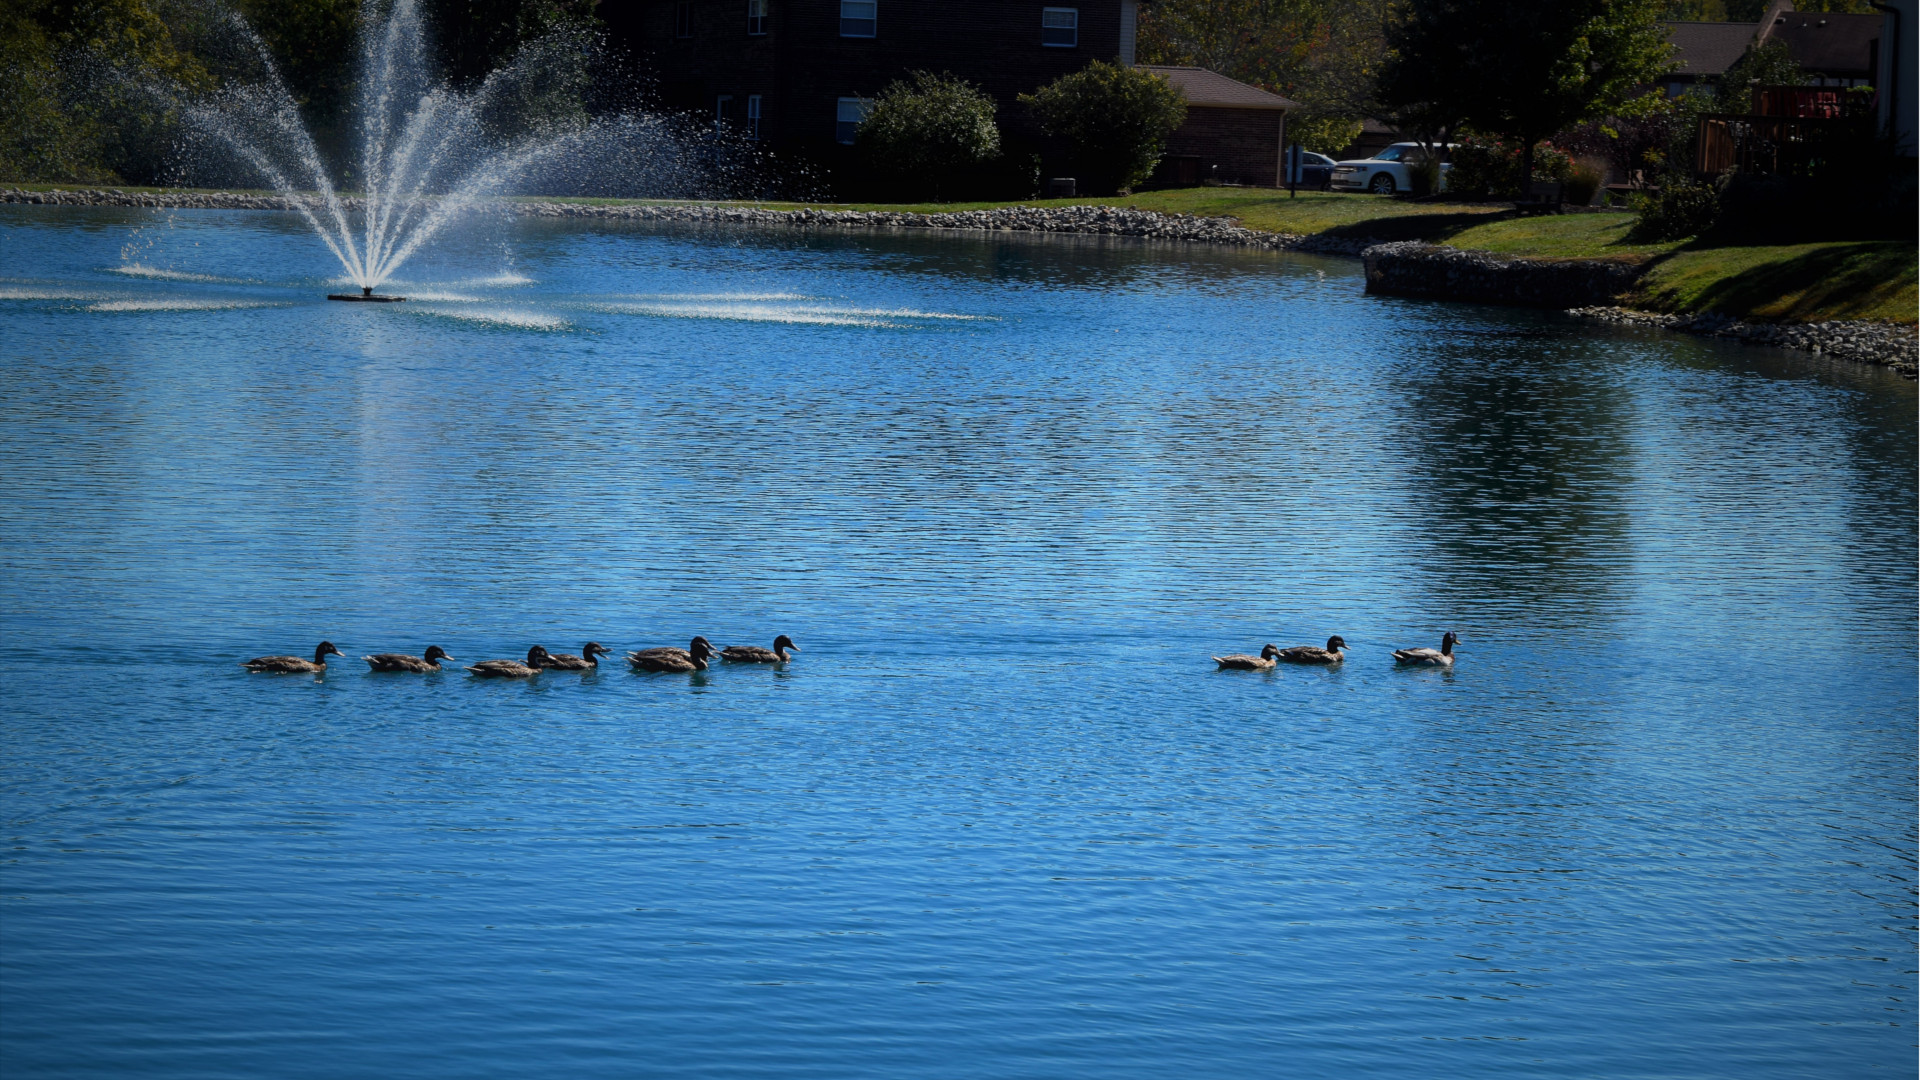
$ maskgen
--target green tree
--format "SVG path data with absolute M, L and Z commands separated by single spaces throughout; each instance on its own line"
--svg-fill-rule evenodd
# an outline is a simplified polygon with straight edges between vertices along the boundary
M 1162 77 L 1114 62 L 1096 61 L 1080 71 L 1064 76 L 1033 94 L 1018 99 L 1033 111 L 1043 132 L 1063 143 L 1079 174 L 1093 193 L 1105 193 L 1133 187 L 1150 174 L 1164 152 L 1166 140 L 1185 119 L 1185 96 Z
M 1411 0 L 1407 16 L 1391 33 L 1392 57 L 1382 79 L 1382 100 L 1404 113 L 1424 116 L 1430 122 L 1453 117 L 1481 131 L 1500 135 L 1523 147 L 1521 177 L 1531 176 L 1535 145 L 1555 131 L 1618 111 L 1671 66 L 1672 47 L 1660 19 L 1665 0 L 1561 0 L 1555 3 L 1514 3 L 1509 0 Z
M 1755 86 L 1798 85 L 1804 80 L 1804 73 L 1784 41 L 1769 40 L 1756 47 L 1750 47 L 1737 62 L 1722 75 L 1715 89 L 1715 105 L 1718 112 L 1749 112 L 1752 105 L 1752 91 Z
M 889 85 L 876 97 L 857 131 L 856 142 L 872 171 L 929 190 L 937 201 L 951 197 L 956 185 L 966 185 L 976 170 L 999 154 L 1002 140 L 994 118 L 996 107 L 991 97 L 971 84 L 951 76 L 918 71 Z

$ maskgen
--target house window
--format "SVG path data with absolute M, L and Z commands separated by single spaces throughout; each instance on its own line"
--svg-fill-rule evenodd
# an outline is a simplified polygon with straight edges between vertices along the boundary
M 768 0 L 747 0 L 747 34 L 752 37 L 766 34 L 766 25 Z
M 840 36 L 845 37 L 871 38 L 876 36 L 877 18 L 877 0 L 841 0 L 840 9 Z
M 746 115 L 746 134 L 749 139 L 757 140 L 761 137 L 760 126 L 762 107 L 762 95 L 755 94 L 747 96 Z
M 1044 8 L 1042 15 L 1042 45 L 1049 47 L 1077 47 L 1077 9 L 1069 8 Z
M 675 5 L 674 14 L 674 36 L 678 39 L 687 39 L 692 37 L 692 4 L 688 2 L 680 2 Z
M 854 144 L 858 126 L 864 120 L 871 99 L 852 97 L 842 97 L 837 100 L 836 125 L 836 139 L 839 143 L 849 145 Z
M 717 95 L 715 114 L 715 124 L 716 130 L 725 130 L 735 121 L 734 108 L 735 95 L 727 94 Z

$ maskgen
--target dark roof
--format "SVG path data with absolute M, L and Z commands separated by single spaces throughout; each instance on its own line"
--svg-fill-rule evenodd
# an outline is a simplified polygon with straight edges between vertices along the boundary
M 1872 76 L 1869 67 L 1873 42 L 1879 38 L 1883 23 L 1882 15 L 1842 14 L 1788 11 L 1773 27 L 1769 37 L 1785 42 L 1794 60 L 1810 73 L 1831 75 L 1844 74 Z
M 1675 74 L 1702 78 L 1721 75 L 1740 59 L 1754 39 L 1761 24 L 1750 22 L 1670 22 L 1665 24 L 1669 32 L 1669 39 L 1676 47 L 1674 58 L 1678 65 Z
M 1184 93 L 1190 106 L 1223 107 L 1278 110 L 1298 108 L 1297 104 L 1288 99 L 1240 82 L 1203 68 L 1191 67 L 1141 65 L 1142 69 L 1164 77 Z

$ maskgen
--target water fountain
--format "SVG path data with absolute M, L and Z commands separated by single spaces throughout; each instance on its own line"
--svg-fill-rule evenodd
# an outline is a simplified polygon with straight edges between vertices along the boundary
M 664 118 L 628 113 L 591 119 L 577 115 L 537 124 L 519 135 L 503 136 L 489 128 L 489 118 L 552 83 L 555 64 L 580 63 L 579 41 L 538 41 L 473 89 L 462 91 L 435 76 L 423 18 L 415 0 L 394 0 L 381 10 L 370 4 L 360 34 L 357 100 L 357 196 L 338 189 L 265 45 L 236 14 L 228 17 L 255 76 L 183 105 L 192 131 L 230 150 L 299 213 L 337 259 L 358 291 L 329 294 L 330 301 L 395 302 L 406 298 L 375 292 L 413 254 L 449 224 L 536 170 L 564 162 L 575 169 L 616 167 L 631 188 L 635 170 L 655 175 L 688 173 L 687 139 Z

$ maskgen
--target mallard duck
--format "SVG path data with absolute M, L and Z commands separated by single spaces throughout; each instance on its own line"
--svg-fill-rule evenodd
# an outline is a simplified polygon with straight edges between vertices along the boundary
M 783 634 L 776 638 L 771 650 L 755 646 L 727 646 L 721 652 L 721 659 L 726 662 L 739 663 L 783 663 L 789 660 L 788 649 L 796 653 L 799 649 L 788 636 Z
M 436 645 L 428 646 L 424 658 L 405 654 L 375 654 L 362 657 L 375 672 L 431 673 L 442 670 L 438 661 L 456 659 Z
M 1221 669 L 1258 670 L 1274 668 L 1281 652 L 1274 644 L 1266 644 L 1258 657 L 1241 654 L 1211 657 Z
M 1292 647 L 1280 650 L 1278 659 L 1283 662 L 1298 664 L 1310 664 L 1327 665 L 1340 663 L 1345 659 L 1342 650 L 1347 647 L 1343 637 L 1336 635 L 1329 638 L 1326 647 L 1304 646 Z
M 592 670 L 597 668 L 598 657 L 611 655 L 611 650 L 595 642 L 588 642 L 583 647 L 582 655 L 564 654 L 554 654 L 547 657 L 544 666 L 551 669 L 570 670 Z
M 552 656 L 541 646 L 535 645 L 529 649 L 525 663 L 511 660 L 491 660 L 481 662 L 466 668 L 476 676 L 485 677 L 524 678 L 538 675 Z
M 708 642 L 703 638 L 695 638 L 686 651 L 673 648 L 652 649 L 627 654 L 630 663 L 636 671 L 680 673 L 703 671 L 708 667 L 707 661 L 715 655 Z
M 1454 663 L 1453 647 L 1459 639 L 1453 632 L 1447 632 L 1443 637 L 1442 647 L 1438 650 L 1430 648 L 1419 648 L 1395 650 L 1393 654 L 1397 662 L 1404 665 L 1427 666 L 1444 666 L 1449 667 Z
M 312 661 L 295 656 L 264 656 L 243 662 L 243 666 L 253 672 L 284 673 L 324 673 L 327 667 L 326 660 L 327 655 L 343 655 L 331 642 L 323 641 L 317 646 Z

